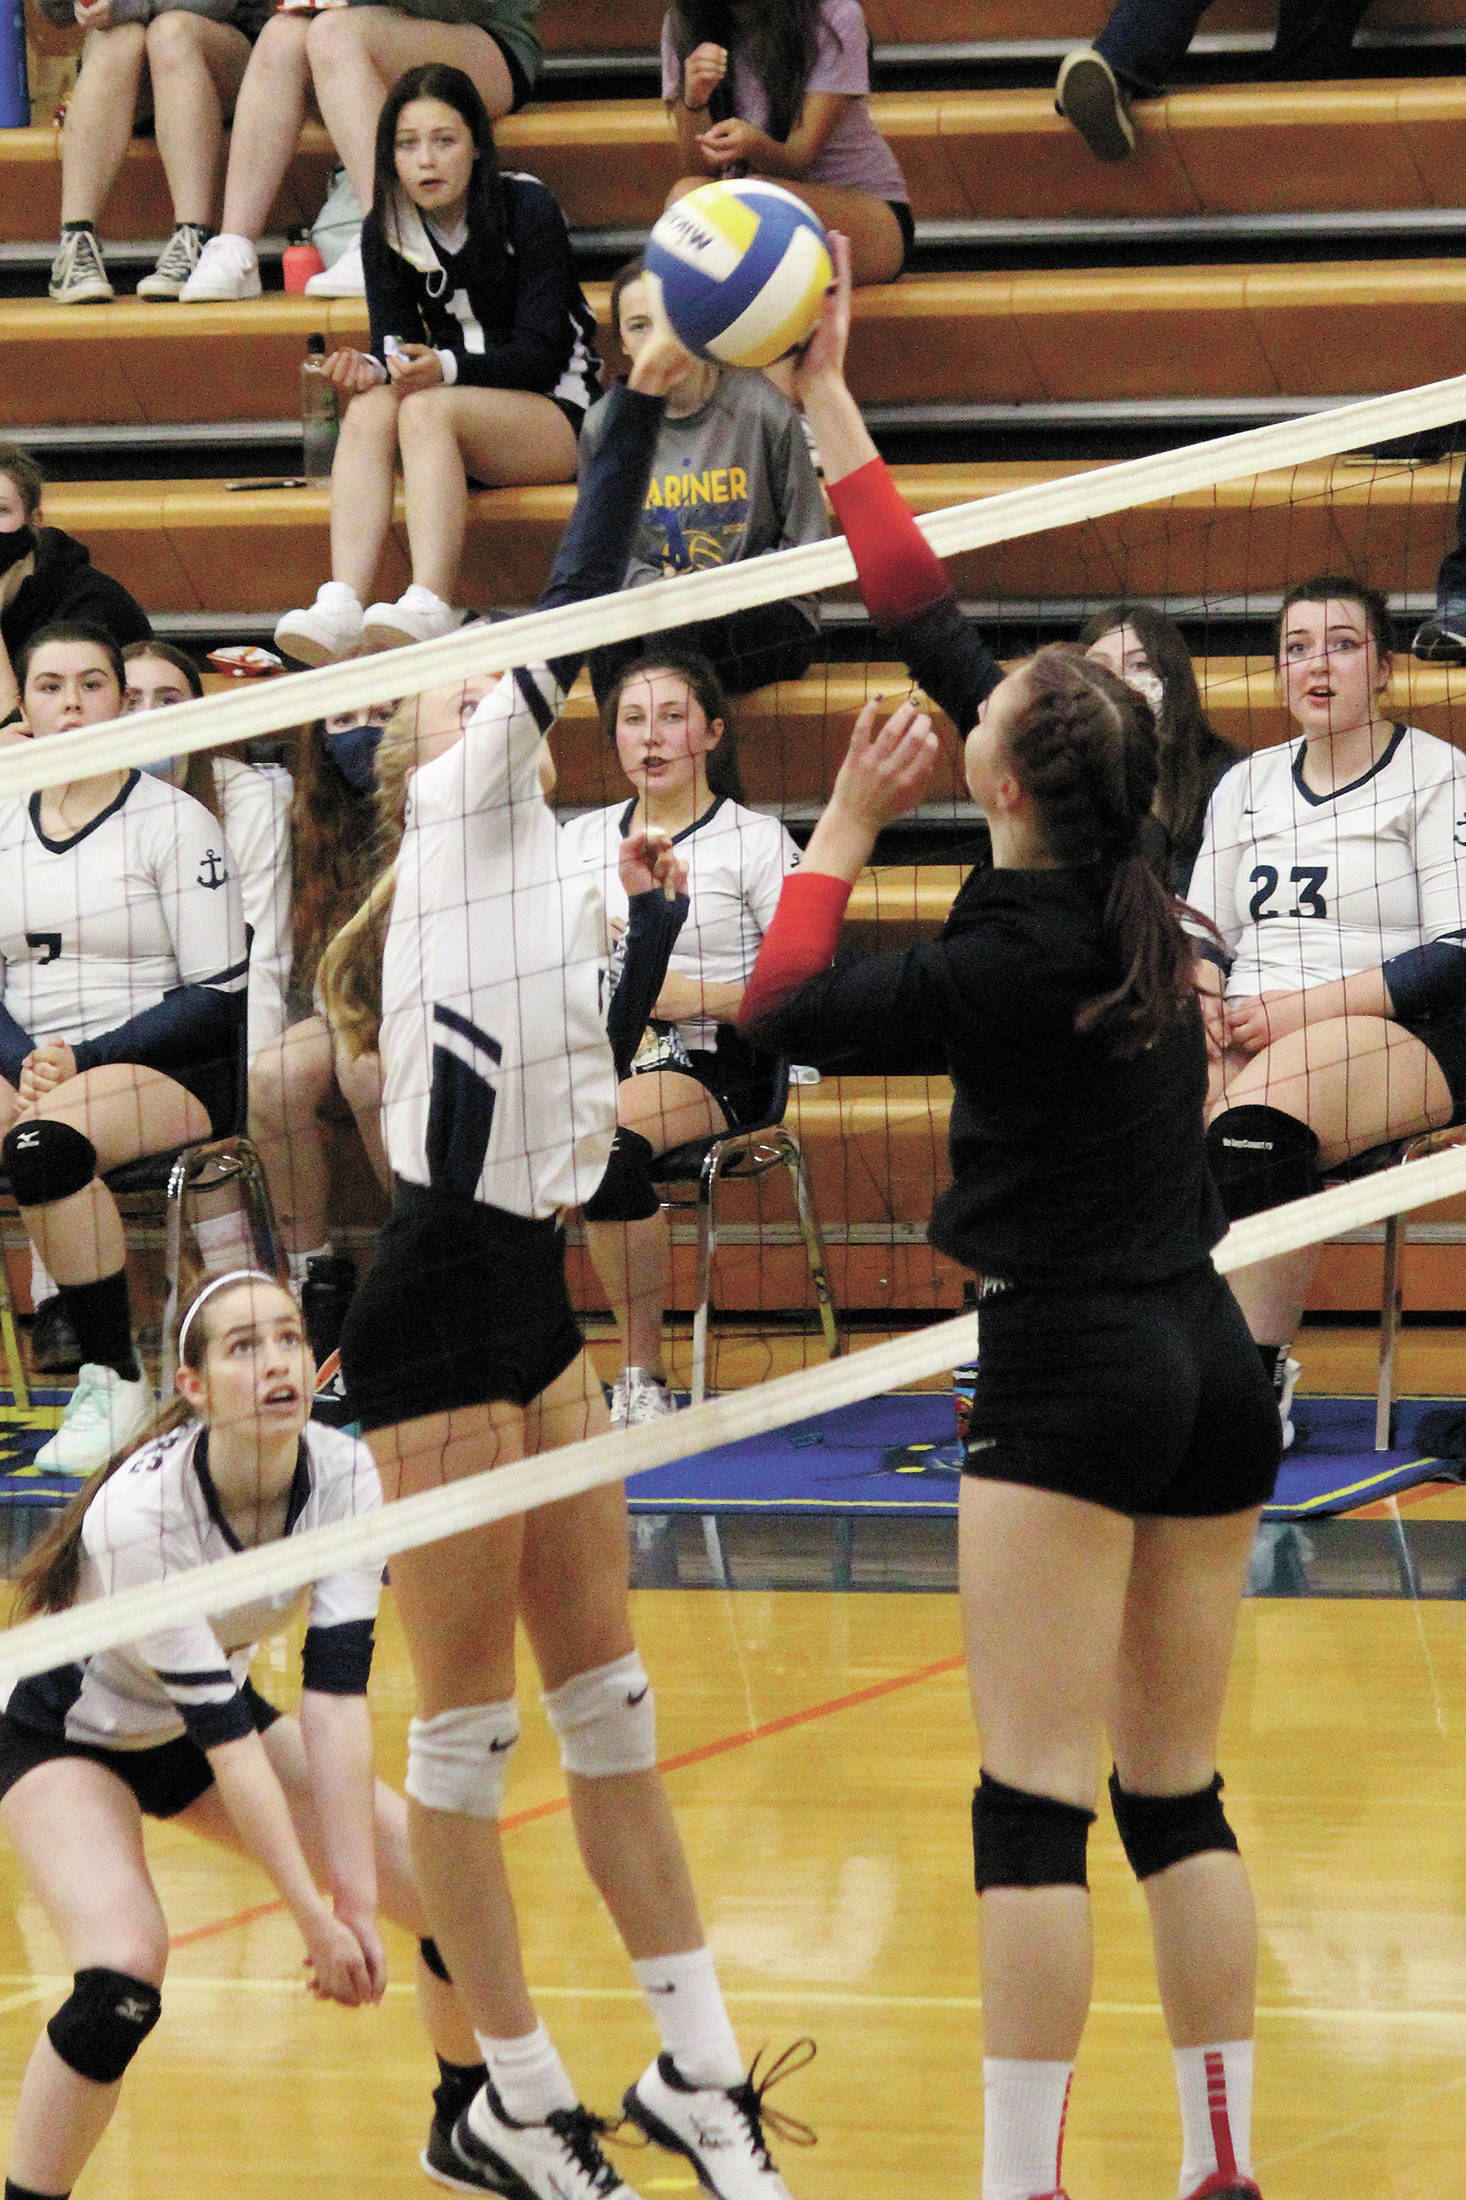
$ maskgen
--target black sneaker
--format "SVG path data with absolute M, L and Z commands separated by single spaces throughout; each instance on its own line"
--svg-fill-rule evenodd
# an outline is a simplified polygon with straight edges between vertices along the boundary
M 1458 666 L 1466 664 L 1466 602 L 1453 601 L 1444 605 L 1438 605 L 1436 613 L 1418 628 L 1411 645 L 1411 653 L 1423 662 Z
M 1135 132 L 1121 87 L 1104 56 L 1092 48 L 1071 52 L 1062 64 L 1055 88 L 1056 111 L 1071 122 L 1096 158 L 1109 164 L 1125 160 L 1135 149 Z
M 420 2165 L 429 2178 L 442 2185 L 459 2191 L 483 2192 L 486 2188 L 479 2176 L 464 2163 L 455 2151 L 452 2140 L 452 2124 L 435 2114 L 430 2127 L 426 2144 L 419 2157 Z
M 357 1278 L 355 1263 L 348 1255 L 321 1255 L 310 1260 L 300 1294 L 301 1311 L 314 1358 L 319 1370 L 337 1349 L 346 1314 L 355 1291 Z
M 82 1362 L 81 1351 L 62 1295 L 58 1293 L 38 1302 L 33 1315 L 30 1336 L 32 1366 L 36 1373 L 55 1374 L 71 1374 L 79 1372 Z

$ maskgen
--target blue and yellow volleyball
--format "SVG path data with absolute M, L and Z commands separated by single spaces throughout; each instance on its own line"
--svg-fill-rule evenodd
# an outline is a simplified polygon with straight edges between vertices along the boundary
M 759 177 L 705 184 L 674 203 L 659 218 L 649 238 L 643 261 L 675 335 L 690 351 L 723 365 L 757 368 L 772 364 L 806 339 L 818 318 L 822 298 L 834 275 L 828 237 L 817 216 L 793 194 Z

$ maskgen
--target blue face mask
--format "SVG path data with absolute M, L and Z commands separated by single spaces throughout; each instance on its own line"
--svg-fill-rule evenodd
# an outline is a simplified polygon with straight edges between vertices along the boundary
M 359 795 L 369 795 L 375 789 L 375 754 L 384 729 L 380 723 L 366 723 L 325 734 L 326 749 L 341 778 L 352 792 Z

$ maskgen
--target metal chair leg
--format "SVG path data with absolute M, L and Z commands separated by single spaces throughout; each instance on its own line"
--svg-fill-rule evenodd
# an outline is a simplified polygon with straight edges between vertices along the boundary
M 179 1157 L 170 1174 L 166 1197 L 166 1284 L 160 1376 L 161 1393 L 165 1402 L 171 1398 L 176 1374 L 176 1330 L 182 1259 L 182 1235 L 187 1195 L 233 1183 L 238 1187 L 255 1260 L 264 1271 L 284 1278 L 285 1265 L 268 1184 L 256 1150 L 246 1136 L 239 1134 L 190 1146 Z
M 1403 1300 L 1403 1255 L 1407 1236 L 1408 1220 L 1405 1211 L 1398 1211 L 1387 1218 L 1385 1228 L 1383 1277 L 1379 1325 L 1379 1349 L 1374 1448 L 1378 1451 L 1389 1450 L 1392 1436 L 1394 1371 L 1395 1350 Z
M 801 1142 L 792 1134 L 782 1129 L 778 1135 L 784 1161 L 792 1178 L 799 1224 L 829 1359 L 839 1356 L 841 1348 L 837 1312 L 829 1279 L 822 1237 L 809 1183 L 807 1166 Z
M 704 1403 L 706 1392 L 708 1336 L 713 1264 L 716 1250 L 716 1191 L 725 1156 L 723 1149 L 714 1144 L 705 1159 L 698 1186 L 698 1260 L 697 1303 L 694 1316 L 692 1345 L 693 1361 L 691 1401 L 694 1406 Z

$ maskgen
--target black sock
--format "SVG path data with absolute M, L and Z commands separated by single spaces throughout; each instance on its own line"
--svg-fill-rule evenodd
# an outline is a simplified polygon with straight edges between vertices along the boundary
M 89 219 L 62 221 L 60 227 L 62 236 L 72 232 L 85 231 L 95 234 L 93 221 Z M 19 2193 L 24 2188 L 15 2188 Z
M 466 2066 L 455 2064 L 438 2055 L 440 2081 L 433 2094 L 436 2119 L 451 2128 L 484 2084 L 487 2068 L 481 2063 Z
M 87 1284 L 60 1286 L 60 1295 L 73 1327 L 82 1361 L 108 1366 L 126 1381 L 137 1381 L 143 1372 L 132 1339 L 128 1290 L 125 1269 Z
M 1275 1398 L 1281 1401 L 1286 1379 L 1286 1366 L 1290 1351 L 1290 1342 L 1279 1344 L 1258 1343 L 1257 1348 L 1264 1372 L 1273 1390 Z
M 4 2200 L 70 2200 L 69 2192 L 61 2195 L 47 2195 L 38 2193 L 6 2177 L 4 2188 Z

